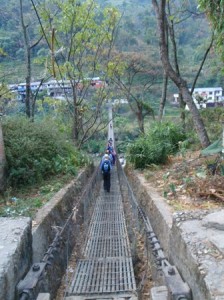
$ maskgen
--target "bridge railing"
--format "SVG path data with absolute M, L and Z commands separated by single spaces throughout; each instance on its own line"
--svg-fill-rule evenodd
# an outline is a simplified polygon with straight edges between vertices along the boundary
M 137 250 L 138 237 L 144 232 L 145 238 L 144 237 L 146 250 L 150 252 L 149 258 L 151 264 L 154 264 L 162 280 L 162 283 L 167 286 L 169 296 L 168 298 L 172 300 L 191 300 L 192 298 L 191 291 L 187 283 L 183 281 L 176 267 L 170 264 L 164 253 L 159 241 L 157 237 L 154 232 L 150 222 L 149 217 L 141 207 L 138 202 L 130 185 L 123 168 L 117 159 L 117 165 L 118 175 L 120 183 L 124 205 L 127 206 L 125 210 L 126 212 L 128 227 L 129 238 L 132 246 L 131 248 L 134 261 L 137 257 L 138 248 Z M 139 289 L 142 289 L 141 285 L 145 282 L 142 280 L 143 283 L 140 283 Z
M 56 230 L 55 236 L 45 253 L 41 261 L 32 265 L 28 272 L 23 280 L 21 280 L 17 286 L 17 292 L 16 299 L 23 300 L 31 300 L 36 299 L 39 293 L 50 293 L 51 297 L 54 297 L 60 285 L 62 276 L 63 276 L 65 271 L 68 266 L 68 261 L 75 247 L 77 256 L 81 255 L 79 252 L 82 244 L 85 238 L 85 229 L 88 225 L 91 214 L 91 209 L 96 199 L 99 188 L 102 181 L 99 167 L 95 169 L 95 170 L 91 178 L 87 183 L 85 189 L 62 227 L 55 226 Z

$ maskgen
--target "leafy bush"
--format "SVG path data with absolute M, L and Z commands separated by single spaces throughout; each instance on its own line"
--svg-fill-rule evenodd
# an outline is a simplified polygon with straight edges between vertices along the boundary
M 136 168 L 144 168 L 151 164 L 162 164 L 166 162 L 169 154 L 175 153 L 178 149 L 178 143 L 184 140 L 185 136 L 181 129 L 181 127 L 173 123 L 167 122 L 165 123 L 154 123 L 150 130 L 145 135 L 140 137 L 132 144 L 130 146 L 128 150 L 128 154 L 130 162 L 132 162 Z
M 83 145 L 82 149 L 89 153 L 98 153 L 104 151 L 105 145 L 105 139 L 106 141 L 105 136 L 102 140 L 96 139 L 98 140 L 92 139 L 91 139 Z
M 16 117 L 18 118 L 8 118 L 3 121 L 3 131 L 5 146 L 6 156 L 8 167 L 8 184 L 14 186 L 32 184 L 39 182 L 51 175 L 61 173 L 70 173 L 75 174 L 77 166 L 83 165 L 83 156 L 75 149 L 73 145 L 57 128 L 52 122 L 43 122 L 31 123 L 28 119 Z
M 222 122 L 224 122 L 224 107 L 217 107 L 213 108 L 200 109 L 200 114 L 201 116 L 207 131 L 210 141 L 213 142 L 220 138 L 222 135 Z M 193 122 L 191 114 L 188 114 L 186 120 L 186 130 L 188 134 L 190 141 L 191 139 L 191 148 L 193 148 L 192 146 L 196 146 L 197 148 L 201 148 L 200 142 L 198 138 L 197 134 L 193 126 L 192 127 Z
M 224 122 L 224 107 L 218 107 L 214 108 L 208 108 L 201 111 L 201 115 L 203 119 L 205 125 L 210 139 L 211 139 L 212 142 L 218 139 L 222 136 L 222 122 Z

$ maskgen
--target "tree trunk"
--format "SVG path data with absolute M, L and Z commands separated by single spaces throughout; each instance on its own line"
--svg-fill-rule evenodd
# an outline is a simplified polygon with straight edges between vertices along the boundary
M 73 139 L 76 145 L 78 142 L 79 137 L 78 122 L 79 124 L 78 119 L 78 115 L 76 111 L 75 113 L 73 125 Z M 77 111 L 76 107 L 74 110 Z
M 183 96 L 180 91 L 179 96 L 179 103 L 181 112 L 180 115 L 182 123 L 182 127 L 185 133 L 186 127 L 186 115 L 185 111 L 186 107 L 186 104 L 183 99 Z
M 2 126 L 0 121 L 0 193 L 4 192 L 4 191 L 6 187 L 6 162 L 5 151 L 3 135 L 2 130 Z
M 166 102 L 167 89 L 168 81 L 168 77 L 165 71 L 164 70 L 163 81 L 163 86 L 162 95 L 160 103 L 159 112 L 159 122 L 161 122 L 164 114 L 164 110 Z M 167 51 L 169 51 L 168 38 L 168 27 L 166 27 L 166 34 Z
M 31 91 L 30 84 L 31 80 L 29 74 L 26 78 L 26 91 L 25 98 L 26 114 L 29 119 L 31 116 L 31 102 L 30 104 L 31 100 L 30 102 L 31 95 Z
M 194 102 L 187 86 L 182 86 L 180 89 L 181 92 L 183 96 L 184 100 L 188 106 L 189 109 L 192 115 L 192 118 L 194 122 L 194 126 L 196 130 L 202 146 L 202 147 L 206 148 L 205 147 L 209 146 L 210 142 L 204 125 L 203 121 L 197 108 Z
M 74 108 L 73 113 L 74 111 L 73 120 L 73 138 L 75 145 L 78 145 L 79 133 L 79 117 L 77 101 L 76 87 L 75 86 L 71 87 L 73 88 L 73 102 Z
M 171 65 L 168 54 L 168 46 L 166 42 L 166 27 L 167 25 L 165 9 L 166 7 L 166 0 L 160 0 L 160 7 L 157 0 L 151 0 L 154 7 L 157 17 L 158 26 L 159 34 L 160 50 L 160 54 L 163 66 L 166 73 L 169 77 L 176 85 L 183 97 L 184 101 L 187 104 L 192 115 L 193 122 L 202 147 L 207 147 L 210 143 L 203 121 L 197 108 L 194 102 L 190 92 L 188 88 L 187 83 L 182 77 L 175 72 Z
M 25 56 L 26 62 L 26 68 L 27 72 L 26 81 L 25 103 L 26 107 L 26 114 L 29 119 L 31 116 L 31 89 L 30 85 L 31 81 L 31 52 L 29 44 L 29 39 L 27 31 L 27 27 L 24 22 L 23 11 L 23 2 L 24 1 L 20 0 L 20 7 L 21 21 L 24 39 Z
M 163 117 L 165 104 L 166 102 L 167 89 L 168 81 L 168 77 L 165 73 L 164 71 L 163 81 L 163 85 L 162 96 L 160 101 L 159 114 L 158 118 L 159 122 L 161 122 Z
M 168 32 L 170 33 L 170 37 L 172 45 L 173 50 L 174 64 L 175 69 L 177 76 L 180 76 L 180 71 L 177 54 L 177 49 L 175 33 L 174 23 L 172 19 L 172 17 L 170 21 L 171 24 L 170 27 L 168 21 L 167 23 L 167 27 L 169 27 L 169 30 L 167 28 L 167 36 L 168 36 Z M 186 124 L 185 123 L 186 116 L 185 112 L 186 104 L 183 99 L 183 96 L 179 89 L 179 102 L 181 113 L 180 111 L 180 116 L 182 124 L 183 130 L 185 131 Z M 169 16 L 171 15 L 170 11 L 169 2 L 168 5 Z M 167 44 L 168 42 L 168 37 L 167 38 Z
M 142 134 L 143 133 L 144 135 L 144 119 L 142 113 L 143 112 L 138 111 L 140 112 L 136 113 L 137 118 L 138 122 L 139 128 Z

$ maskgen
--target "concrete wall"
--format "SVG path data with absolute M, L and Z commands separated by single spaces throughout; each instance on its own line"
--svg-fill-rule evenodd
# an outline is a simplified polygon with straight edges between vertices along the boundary
M 33 236 L 33 263 L 38 262 L 42 259 L 44 254 L 48 248 L 54 238 L 57 231 L 57 226 L 60 231 L 60 227 L 64 224 L 66 219 L 71 212 L 75 204 L 78 200 L 85 185 L 88 181 L 94 170 L 93 165 L 87 169 L 82 171 L 79 176 L 66 186 L 57 193 L 55 195 L 46 205 L 39 210 L 33 223 L 33 228 L 32 232 Z
M 218 209 L 214 214 L 212 209 L 206 210 L 196 209 L 192 211 L 186 211 L 174 212 L 171 207 L 166 204 L 166 202 L 145 179 L 143 175 L 135 171 L 127 172 L 127 176 L 132 187 L 135 195 L 141 206 L 147 214 L 154 231 L 158 237 L 160 244 L 163 248 L 165 254 L 168 258 L 170 263 L 176 266 L 183 280 L 187 283 L 191 290 L 193 299 L 198 300 L 219 300 L 224 299 L 224 250 L 223 246 L 224 240 L 223 236 L 224 226 L 223 215 L 224 217 L 224 211 Z
M 77 203 L 77 210 L 76 217 L 72 217 L 61 237 L 60 245 L 58 246 L 57 251 L 52 252 L 53 256 L 49 262 L 53 264 L 48 266 L 46 276 L 44 281 L 44 285 L 39 284 L 38 288 L 39 292 L 50 292 L 51 297 L 55 297 L 58 289 L 60 286 L 62 278 L 67 267 L 67 263 L 74 247 L 80 248 L 79 246 L 82 241 L 81 231 L 80 229 L 83 223 L 83 203 L 79 202 L 82 192 L 93 173 L 95 167 L 91 166 L 80 174 L 76 179 L 62 189 L 41 209 L 38 212 L 33 229 L 33 263 L 39 262 L 41 261 L 56 235 L 57 231 L 60 232 L 66 221 L 71 214 L 74 207 Z
M 18 299 L 18 295 L 17 286 L 24 278 L 33 263 L 39 263 L 42 259 L 49 246 L 52 242 L 56 233 L 64 224 L 71 212 L 76 202 L 78 202 L 82 192 L 94 171 L 94 166 L 90 166 L 77 175 L 79 176 L 62 189 L 43 207 L 37 213 L 36 217 L 32 222 L 30 218 L 0 218 L 0 300 L 13 300 Z M 43 286 L 44 292 L 50 290 L 53 296 L 56 292 L 63 274 L 64 269 L 66 268 L 65 253 L 68 249 L 63 249 L 64 253 L 55 258 L 56 263 L 49 266 L 50 274 L 47 279 L 47 285 Z M 73 235 L 75 233 L 74 228 L 78 228 L 82 221 L 82 208 L 80 205 L 78 213 L 78 218 L 74 219 L 69 229 Z M 74 241 L 76 237 L 74 235 L 71 240 Z
M 155 191 L 145 179 L 144 176 L 139 176 L 138 172 L 132 171 L 131 172 L 127 172 L 127 176 L 135 195 L 139 202 L 141 206 L 147 214 L 154 231 L 158 238 L 162 242 L 162 246 L 167 256 L 169 256 L 170 246 L 170 235 L 172 224 L 172 212 L 170 207 L 165 203 L 163 198 Z
M 172 230 L 171 241 L 171 246 L 173 251 L 171 253 L 171 258 L 181 271 L 183 276 L 191 288 L 193 295 L 193 299 L 201 300 L 205 300 L 216 299 L 214 298 L 210 298 L 208 289 L 203 278 L 200 273 L 201 273 L 196 257 L 193 256 L 191 251 L 189 247 L 192 242 L 187 242 L 187 238 L 181 229 L 177 222 L 175 223 Z
M 21 280 L 28 270 L 31 263 L 32 257 L 32 243 L 31 226 L 31 222 L 30 218 L 0 218 L 0 281 L 0 299 L 5 300 L 15 300 L 15 288 L 19 281 Z

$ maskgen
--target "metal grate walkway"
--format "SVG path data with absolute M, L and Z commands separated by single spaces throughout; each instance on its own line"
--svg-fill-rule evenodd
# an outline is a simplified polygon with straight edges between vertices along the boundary
M 83 251 L 84 259 L 79 260 L 77 264 L 75 273 L 66 299 L 122 299 L 136 299 L 136 287 L 130 248 L 126 227 L 122 201 L 116 168 L 114 168 L 111 175 L 111 189 L 110 193 L 105 192 L 102 185 L 99 196 L 96 203 L 88 231 L 88 237 Z

